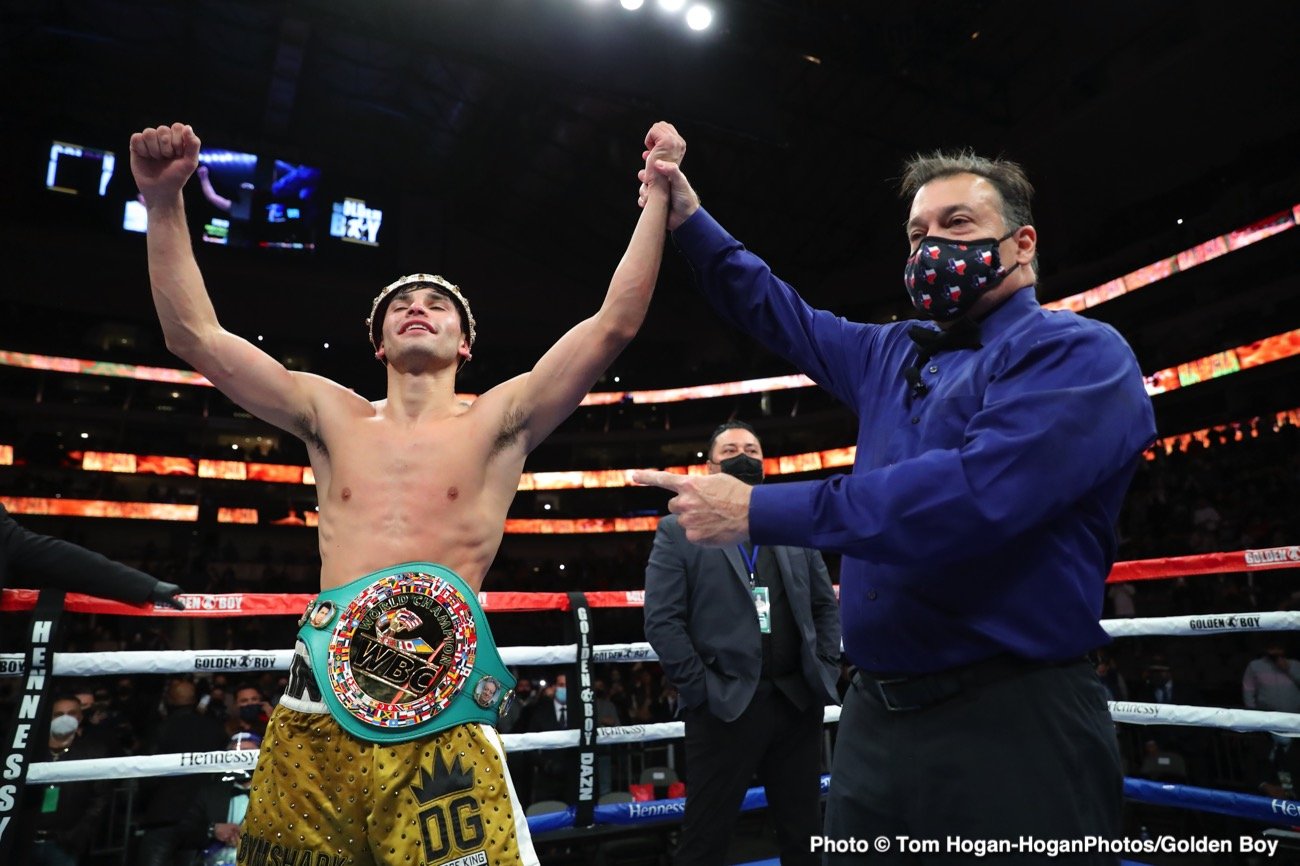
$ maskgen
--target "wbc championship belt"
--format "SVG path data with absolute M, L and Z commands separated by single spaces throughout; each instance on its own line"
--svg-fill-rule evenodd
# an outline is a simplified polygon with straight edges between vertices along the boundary
M 360 738 L 378 742 L 398 742 L 422 737 L 463 723 L 476 722 L 493 725 L 508 708 L 515 682 L 500 658 L 475 595 L 454 571 L 432 563 L 412 562 L 383 570 L 318 595 L 303 614 L 299 631 L 324 704 L 344 729 Z

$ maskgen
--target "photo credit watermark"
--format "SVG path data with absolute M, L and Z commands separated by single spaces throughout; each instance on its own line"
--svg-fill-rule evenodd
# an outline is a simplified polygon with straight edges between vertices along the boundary
M 1009 839 L 983 839 L 949 836 L 938 839 L 925 839 L 903 835 L 896 836 L 880 835 L 873 838 L 810 836 L 810 851 L 834 854 L 959 854 L 978 858 L 991 855 L 1014 854 L 1029 854 L 1048 857 L 1093 853 L 1112 854 L 1261 854 L 1272 858 L 1278 850 L 1279 841 L 1248 836 L 1221 838 L 1198 836 L 1184 838 L 1162 835 L 1148 839 L 1109 838 L 1090 836 L 1077 839 L 1048 839 L 1026 836 Z

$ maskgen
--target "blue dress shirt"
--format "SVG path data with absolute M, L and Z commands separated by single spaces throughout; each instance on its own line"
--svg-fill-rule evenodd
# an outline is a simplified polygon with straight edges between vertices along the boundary
M 749 513 L 752 541 L 842 552 L 841 610 L 845 651 L 852 663 L 876 673 L 915 674 L 949 669 L 1003 654 L 1050 662 L 1068 660 L 1109 641 L 1099 624 L 1105 579 L 1116 556 L 1118 512 L 1141 455 L 1156 435 L 1153 413 L 1133 351 L 1112 327 L 1070 313 L 1043 310 L 1030 286 L 1015 293 L 981 321 L 981 348 L 942 352 L 920 370 L 929 393 L 915 398 L 902 373 L 917 360 L 906 322 L 883 325 L 858 324 L 810 306 L 701 208 L 673 234 L 695 271 L 701 289 L 721 315 L 791 362 L 854 410 L 860 422 L 853 473 L 815 481 L 763 484 L 754 490 Z

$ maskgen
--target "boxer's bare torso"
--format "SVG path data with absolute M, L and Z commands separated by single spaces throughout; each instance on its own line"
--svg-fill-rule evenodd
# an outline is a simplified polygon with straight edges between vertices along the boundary
M 305 435 L 318 490 L 320 513 L 319 533 L 322 590 L 342 585 L 371 572 L 406 561 L 428 561 L 444 565 L 461 575 L 476 593 L 501 542 L 507 510 L 514 496 L 526 454 L 517 419 L 512 422 L 507 394 L 518 385 L 512 380 L 468 405 L 459 401 L 417 419 L 397 417 L 385 401 L 370 402 L 342 388 L 323 386 L 318 429 Z

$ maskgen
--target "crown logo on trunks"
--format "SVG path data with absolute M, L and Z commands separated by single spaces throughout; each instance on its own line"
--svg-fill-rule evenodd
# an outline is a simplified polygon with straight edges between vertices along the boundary
M 411 785 L 410 788 L 416 797 L 418 802 L 422 806 L 455 792 L 472 789 L 474 784 L 474 770 L 472 766 L 468 771 L 462 769 L 460 758 L 458 756 L 449 767 L 444 760 L 441 750 L 437 750 L 434 757 L 433 776 L 421 767 L 419 785 Z

